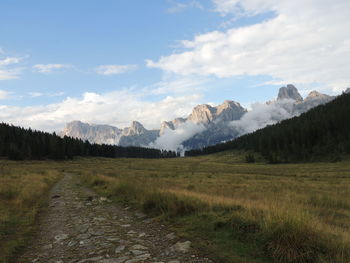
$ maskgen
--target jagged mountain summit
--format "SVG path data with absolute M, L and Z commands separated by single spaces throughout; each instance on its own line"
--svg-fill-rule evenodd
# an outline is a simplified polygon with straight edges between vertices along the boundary
M 100 143 L 114 144 L 122 146 L 146 146 L 156 141 L 156 139 L 164 134 L 166 130 L 170 130 L 174 131 L 186 123 L 190 123 L 205 126 L 206 129 L 212 129 L 220 124 L 239 119 L 247 110 L 245 109 L 237 102 L 226 100 L 220 105 L 213 107 L 207 104 L 199 105 L 195 107 L 190 115 L 186 118 L 177 118 L 171 121 L 166 121 L 162 122 L 160 129 L 148 130 L 139 122 L 133 121 L 130 127 L 122 129 L 108 125 L 100 125 L 83 123 L 79 121 L 74 121 L 67 124 L 65 129 L 59 134 L 62 136 L 69 136 L 89 141 L 93 143 Z M 217 138 L 216 131 L 209 135 Z
M 295 86 L 291 84 L 289 84 L 285 87 L 280 87 L 278 95 L 277 100 L 291 99 L 296 101 L 298 102 L 303 101 L 303 99 L 302 97 Z
M 162 122 L 160 130 L 160 136 L 164 134 L 166 129 L 174 130 L 178 128 L 180 125 L 185 123 L 187 119 L 183 118 L 177 118 L 172 121 L 166 121 Z
M 69 136 L 89 141 L 93 143 L 100 143 L 113 144 L 123 146 L 147 146 L 152 145 L 152 147 L 167 148 L 161 143 L 165 140 L 176 140 L 181 142 L 177 145 L 178 149 L 188 149 L 199 148 L 219 143 L 225 141 L 231 140 L 243 134 L 242 130 L 250 133 L 250 129 L 242 129 L 242 125 L 246 123 L 256 122 L 255 129 L 298 115 L 314 107 L 331 101 L 334 97 L 314 91 L 310 92 L 304 100 L 294 85 L 289 84 L 279 89 L 277 99 L 266 103 L 263 109 L 261 108 L 255 112 L 248 111 L 237 102 L 228 99 L 216 107 L 206 104 L 199 105 L 193 108 L 192 112 L 186 117 L 180 117 L 170 121 L 166 121 L 162 122 L 159 129 L 148 130 L 139 121 L 133 121 L 130 127 L 122 129 L 108 125 L 101 125 L 89 124 L 78 121 L 74 121 L 67 124 L 65 128 L 60 134 L 62 136 Z M 237 122 L 240 122 L 240 126 L 236 126 Z M 178 138 L 174 138 L 180 135 L 184 137 Z M 350 93 L 350 88 L 345 91 Z M 193 129 L 198 126 L 201 129 Z M 248 117 L 253 114 L 253 118 Z M 182 135 L 187 133 L 187 137 Z M 170 150 L 177 150 L 173 148 Z
M 143 134 L 147 131 L 141 123 L 137 121 L 133 121 L 130 127 L 124 128 L 122 134 L 124 136 L 135 136 Z
M 58 135 L 63 136 L 68 136 L 81 139 L 83 140 L 87 140 L 92 143 L 103 144 L 109 144 L 123 146 L 145 146 L 152 142 L 157 138 L 159 134 L 159 130 L 149 130 L 145 129 L 143 125 L 137 121 L 133 121 L 130 127 L 127 127 L 123 129 L 108 125 L 101 125 L 84 123 L 80 121 L 73 121 L 67 124 L 63 131 Z
M 195 107 L 190 115 L 189 114 L 188 120 L 196 124 L 198 123 L 207 125 L 216 122 L 222 122 L 236 120 L 240 118 L 246 111 L 241 105 L 237 102 L 227 100 L 217 107 L 213 107 L 207 104 L 199 105 Z
M 68 136 L 81 139 L 85 141 L 86 140 L 92 143 L 103 144 L 107 144 L 118 145 L 120 137 L 122 133 L 122 130 L 116 127 L 108 125 L 96 125 L 92 124 L 84 123 L 80 121 L 73 121 L 67 124 L 63 131 L 58 134 L 61 136 Z

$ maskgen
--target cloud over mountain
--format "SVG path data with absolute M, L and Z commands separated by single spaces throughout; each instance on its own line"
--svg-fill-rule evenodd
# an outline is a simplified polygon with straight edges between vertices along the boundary
M 84 122 L 102 124 L 109 124 L 121 127 L 126 127 L 133 120 L 140 120 L 146 127 L 151 128 L 159 127 L 159 124 L 165 119 L 170 119 L 189 114 L 192 108 L 199 103 L 200 96 L 196 94 L 183 96 L 168 96 L 152 102 L 145 100 L 143 96 L 126 89 L 125 90 L 103 93 L 86 92 L 80 97 L 68 97 L 61 102 L 38 106 L 18 106 L 0 105 L 0 119 L 5 122 L 26 127 L 48 131 L 60 131 L 68 121 L 80 120 Z
M 313 90 L 304 100 L 294 85 L 288 85 L 285 87 L 280 88 L 277 98 L 266 103 L 259 103 L 253 104 L 251 110 L 247 111 L 237 102 L 227 100 L 215 107 L 207 104 L 197 105 L 187 117 L 182 117 L 176 118 L 171 121 L 163 121 L 157 129 L 148 130 L 139 121 L 133 121 L 130 127 L 126 127 L 122 129 L 108 125 L 99 125 L 84 123 L 77 121 L 71 122 L 67 124 L 61 135 L 73 136 L 96 143 L 110 143 L 125 146 L 145 146 L 162 149 L 182 151 L 195 148 L 200 148 L 230 140 L 242 135 L 300 114 L 314 107 L 331 101 L 334 97 L 323 94 Z
M 174 130 L 170 129 L 165 129 L 163 134 L 160 136 L 153 142 L 148 145 L 149 147 L 163 149 L 171 150 L 175 151 L 180 150 L 184 150 L 182 143 L 197 134 L 205 130 L 207 128 L 202 124 L 197 124 L 188 121 L 180 125 L 175 129 Z

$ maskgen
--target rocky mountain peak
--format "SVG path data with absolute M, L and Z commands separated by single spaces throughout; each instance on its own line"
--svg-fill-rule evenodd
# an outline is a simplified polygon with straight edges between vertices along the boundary
M 225 100 L 222 104 L 217 106 L 218 107 L 213 107 L 207 104 L 204 104 L 196 106 L 189 117 L 188 120 L 194 123 L 199 123 L 207 125 L 215 121 L 223 121 L 223 122 L 236 120 L 240 118 L 246 111 L 239 103 L 231 100 Z
M 291 84 L 289 84 L 285 87 L 281 87 L 279 90 L 278 96 L 277 100 L 290 99 L 294 100 L 298 102 L 304 101 L 302 97 L 295 86 Z
M 166 129 L 169 129 L 174 130 L 175 128 L 173 122 L 167 121 L 165 121 L 161 123 L 160 133 L 158 134 L 163 135 Z
M 87 124 L 85 123 L 84 123 L 78 120 L 74 120 L 76 121 L 72 121 L 66 124 L 66 128 L 75 127 L 81 127 Z
M 187 119 L 180 117 L 179 118 L 175 118 L 172 122 L 176 129 L 179 125 L 180 125 L 186 122 Z
M 158 134 L 163 135 L 165 130 L 165 129 L 169 129 L 174 130 L 180 125 L 186 122 L 187 119 L 179 117 L 180 118 L 177 118 L 172 121 L 165 121 L 161 123 L 160 133 Z
M 225 100 L 222 104 L 216 107 L 216 118 L 221 120 L 222 121 L 231 121 L 236 120 L 241 118 L 242 116 L 246 111 L 240 104 L 240 103 L 233 101 L 229 100 Z
M 197 106 L 193 109 L 193 110 L 188 119 L 194 123 L 197 123 L 208 124 L 214 120 L 214 117 L 216 113 L 216 108 L 213 107 L 207 104 L 202 104 Z
M 309 93 L 305 100 L 316 99 L 326 99 L 330 97 L 330 96 L 321 93 L 316 91 L 313 91 Z
M 58 134 L 61 136 L 68 136 L 81 139 L 90 141 L 90 142 L 102 144 L 102 143 L 111 144 L 117 144 L 119 140 L 119 137 L 122 131 L 116 127 L 108 125 L 96 125 L 92 124 L 84 123 L 80 121 L 73 121 L 68 123 L 67 123 L 65 128 Z
M 124 128 L 123 132 L 123 136 L 130 136 L 139 135 L 145 133 L 147 131 L 141 123 L 137 121 L 133 121 L 131 125 L 132 126 L 128 128 Z
M 350 87 L 346 89 L 345 92 L 345 93 L 350 94 Z

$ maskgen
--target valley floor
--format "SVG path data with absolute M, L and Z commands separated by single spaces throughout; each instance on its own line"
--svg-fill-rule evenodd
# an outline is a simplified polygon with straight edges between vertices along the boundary
M 111 204 L 108 199 L 98 196 L 92 191 L 83 186 L 74 174 L 66 174 L 64 178 L 54 186 L 50 194 L 49 208 L 44 214 L 40 221 L 40 227 L 33 237 L 30 246 L 26 248 L 26 252 L 19 258 L 18 262 L 40 262 L 44 263 L 71 262 L 123 263 L 148 262 L 212 262 L 210 259 L 198 257 L 192 249 L 189 241 L 181 240 L 173 233 L 166 230 L 164 226 L 151 220 L 142 213 L 129 210 L 128 207 L 124 208 L 115 204 Z
M 327 162 L 271 165 L 260 162 L 249 164 L 245 163 L 245 153 L 227 152 L 193 158 L 157 159 L 130 159 L 78 158 L 73 161 L 56 162 L 52 161 L 30 161 L 16 162 L 0 159 L 0 262 L 6 262 L 15 255 L 21 255 L 21 262 L 144 262 L 212 262 L 207 257 L 217 262 L 238 263 L 288 262 L 350 263 L 350 156 L 344 156 L 342 161 L 334 163 Z M 35 220 L 40 202 L 49 193 L 48 211 L 44 212 L 40 221 Z M 186 241 L 191 241 L 190 252 L 184 252 L 186 248 Z M 59 182 L 51 191 L 47 191 L 55 182 Z M 39 222 L 35 233 L 30 229 Z

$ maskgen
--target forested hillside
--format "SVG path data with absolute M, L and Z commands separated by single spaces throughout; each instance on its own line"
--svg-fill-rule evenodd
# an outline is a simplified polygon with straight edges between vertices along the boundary
M 350 94 L 345 93 L 334 100 L 324 105 L 319 106 L 301 115 L 264 128 L 238 138 L 232 141 L 201 149 L 192 150 L 186 152 L 186 156 L 193 156 L 214 153 L 231 149 L 238 149 L 259 152 L 271 163 L 283 162 L 306 161 L 317 160 L 318 158 L 327 156 L 336 161 L 342 153 L 350 153 Z
M 176 153 L 169 151 L 163 151 L 156 149 L 137 147 L 122 147 L 107 145 L 90 144 L 89 142 L 76 139 L 66 136 L 62 138 L 54 134 L 17 127 L 2 123 L 0 125 L 0 156 L 15 160 L 32 159 L 70 159 L 76 156 L 93 156 L 110 157 L 114 158 L 119 157 L 144 158 L 155 158 L 176 157 Z

